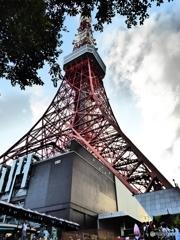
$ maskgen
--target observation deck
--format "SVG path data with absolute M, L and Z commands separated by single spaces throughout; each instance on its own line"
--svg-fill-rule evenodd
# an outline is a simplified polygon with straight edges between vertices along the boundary
M 74 64 L 82 61 L 87 58 L 87 56 L 91 57 L 92 60 L 95 61 L 94 63 L 98 69 L 99 73 L 104 77 L 106 72 L 106 67 L 104 63 L 99 55 L 96 50 L 95 47 L 89 44 L 87 44 L 74 51 L 70 54 L 65 57 L 64 56 L 63 66 L 63 70 L 65 71 L 70 67 L 74 65 Z

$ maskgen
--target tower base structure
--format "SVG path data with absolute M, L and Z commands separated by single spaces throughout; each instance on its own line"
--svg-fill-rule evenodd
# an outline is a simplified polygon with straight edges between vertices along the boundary
M 59 153 L 53 157 L 40 162 L 33 154 L 14 160 L 12 166 L 3 166 L 4 170 L 4 181 L 1 181 L 1 196 L 0 200 L 12 203 L 16 205 L 20 205 L 28 209 L 60 218 L 80 224 L 81 229 L 99 229 L 112 230 L 116 236 L 122 236 L 127 233 L 126 229 L 133 228 L 134 223 L 140 223 L 150 221 L 155 216 L 167 213 L 167 209 L 171 214 L 180 213 L 180 209 L 178 205 L 180 197 L 180 192 L 179 188 L 172 188 L 143 194 L 133 195 L 105 165 L 96 158 L 83 146 L 75 140 L 71 140 L 69 153 Z
M 5 181 L 2 186 L 1 196 L 1 200 L 10 202 L 14 204 L 22 203 L 23 206 L 34 211 L 40 212 L 80 224 L 81 229 L 88 229 L 107 228 L 107 221 L 114 232 L 118 235 L 122 234 L 122 229 L 133 227 L 134 220 L 139 223 L 144 221 L 143 216 L 150 218 L 148 214 L 132 194 L 116 177 L 106 166 L 97 159 L 86 149 L 75 140 L 71 140 L 70 151 L 67 153 L 63 153 L 52 158 L 41 161 L 36 161 L 32 155 L 26 158 L 22 158 L 14 160 L 14 164 L 9 171 L 9 175 L 6 175 L 6 179 L 10 179 L 13 171 L 14 178 L 11 183 L 6 182 L 11 186 L 7 192 L 5 188 Z M 105 219 L 103 214 L 111 214 L 112 219 Z M 20 189 L 26 176 L 27 181 L 23 189 Z M 22 171 L 17 172 L 18 166 L 23 165 Z M 118 224 L 116 226 L 112 222 L 118 219 Z

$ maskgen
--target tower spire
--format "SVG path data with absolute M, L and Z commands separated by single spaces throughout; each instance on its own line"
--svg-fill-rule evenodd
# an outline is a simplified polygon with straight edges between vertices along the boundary
M 74 45 L 73 51 L 78 49 L 83 46 L 87 44 L 94 46 L 96 45 L 95 39 L 93 37 L 93 33 L 91 23 L 92 21 L 90 11 L 86 10 L 86 11 L 84 10 L 81 15 L 80 20 L 80 25 L 78 29 L 77 28 L 78 32 L 75 36 L 76 36 L 76 40 L 73 41 L 73 45 Z

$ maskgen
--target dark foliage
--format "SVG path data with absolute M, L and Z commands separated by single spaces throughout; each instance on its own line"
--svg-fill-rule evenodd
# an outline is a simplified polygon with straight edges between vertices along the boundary
M 25 86 L 42 85 L 44 84 L 38 75 L 38 70 L 43 68 L 44 64 L 47 62 L 51 68 L 49 72 L 55 85 L 56 85 L 58 80 L 62 78 L 60 66 L 57 62 L 58 57 L 61 52 L 60 47 L 62 43 L 61 38 L 62 31 L 67 31 L 64 25 L 64 20 L 67 15 L 74 16 L 83 12 L 97 10 L 96 15 L 97 22 L 94 26 L 95 30 L 103 31 L 103 23 L 111 23 L 113 17 L 117 14 L 126 16 L 126 22 L 128 29 L 138 24 L 143 24 L 145 19 L 149 17 L 147 11 L 151 6 L 151 2 L 156 2 L 157 6 L 164 2 L 161 0 L 86 0 L 78 0 L 74 1 L 68 0 L 0 0 L 0 7 L 1 12 L 0 17 L 0 78 L 4 78 L 11 81 L 12 86 L 19 84 L 21 89 L 25 89 Z
M 180 214 L 163 214 L 165 215 L 155 216 L 153 218 L 153 223 L 154 223 L 156 227 L 160 227 L 161 223 L 165 223 L 167 227 L 168 226 L 173 227 L 173 225 L 176 225 L 179 229 L 180 225 Z

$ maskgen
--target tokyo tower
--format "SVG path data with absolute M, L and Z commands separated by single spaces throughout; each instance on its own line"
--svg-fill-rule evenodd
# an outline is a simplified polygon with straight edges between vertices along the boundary
M 35 154 L 40 161 L 52 157 L 56 154 L 64 153 L 69 151 L 69 147 L 72 139 L 76 140 L 95 156 L 100 161 L 109 168 L 109 169 L 132 193 L 137 194 L 173 187 L 171 184 L 129 139 L 121 130 L 110 106 L 102 81 L 105 75 L 106 69 L 105 65 L 97 52 L 95 45 L 96 45 L 91 26 L 91 17 L 82 15 L 80 19 L 80 23 L 76 40 L 73 41 L 74 47 L 72 53 L 65 57 L 63 67 L 65 74 L 60 86 L 54 98 L 45 113 L 33 127 L 17 142 L 13 146 L 0 156 L 0 163 L 3 164 L 27 155 L 31 153 Z

